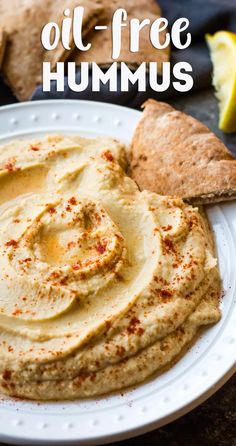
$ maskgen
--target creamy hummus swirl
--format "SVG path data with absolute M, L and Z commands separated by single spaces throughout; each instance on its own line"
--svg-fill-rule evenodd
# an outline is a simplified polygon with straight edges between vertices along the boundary
M 107 138 L 89 139 L 74 137 L 51 136 L 35 141 L 13 141 L 0 149 L 0 387 L 6 394 L 37 399 L 70 399 L 101 394 L 141 382 L 150 375 L 172 361 L 195 336 L 200 326 L 216 322 L 220 316 L 218 305 L 220 284 L 212 240 L 206 219 L 197 209 L 185 204 L 181 200 L 139 191 L 137 185 L 125 174 L 126 164 L 124 147 L 116 141 Z

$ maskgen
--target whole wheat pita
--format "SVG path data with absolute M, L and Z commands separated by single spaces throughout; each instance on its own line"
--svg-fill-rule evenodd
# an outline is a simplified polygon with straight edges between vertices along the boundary
M 7 35 L 5 31 L 1 29 L 0 30 L 0 70 L 2 65 L 2 64 L 5 51 Z
M 180 197 L 194 204 L 214 203 L 236 198 L 236 161 L 222 142 L 204 125 L 192 117 L 174 109 L 170 105 L 152 100 L 148 100 L 144 105 L 143 115 L 135 131 L 131 145 L 131 157 L 130 174 L 142 190 L 147 189 L 162 195 L 170 195 Z
M 79 2 L 79 6 L 85 7 L 85 10 L 83 19 L 83 23 L 82 36 L 83 38 L 89 34 L 93 30 L 95 26 L 101 18 L 105 16 L 105 12 L 102 6 L 97 3 L 96 4 L 92 1 L 88 0 L 83 0 Z M 51 70 L 53 71 L 55 67 L 57 62 L 64 62 L 68 59 L 75 49 L 75 42 L 74 42 L 72 29 L 71 28 L 70 37 L 70 41 L 69 45 L 71 49 L 69 50 L 65 49 L 60 41 L 55 50 L 51 51 L 46 51 L 44 54 L 44 62 L 51 62 Z M 71 0 L 66 7 L 73 11 L 75 7 L 75 1 Z M 56 23 L 60 23 L 61 18 L 62 16 L 61 11 L 57 19 L 56 18 Z
M 92 41 L 92 48 L 87 52 L 80 52 L 76 49 L 72 56 L 71 60 L 75 60 L 77 66 L 83 61 L 91 62 L 92 61 L 103 67 L 107 67 L 114 62 L 112 58 L 111 22 L 113 14 L 117 8 L 124 8 L 127 12 L 127 20 L 134 18 L 141 20 L 150 19 L 150 25 L 161 16 L 161 10 L 155 0 L 102 0 L 106 15 L 102 20 L 101 25 L 107 26 L 107 30 L 97 31 L 92 31 L 88 36 L 89 41 Z M 115 61 L 119 62 L 125 62 L 131 68 L 135 68 L 143 62 L 158 62 L 158 72 L 162 73 L 162 63 L 168 61 L 170 56 L 170 46 L 164 49 L 158 49 L 154 48 L 150 40 L 148 26 L 144 26 L 140 33 L 139 52 L 131 52 L 129 47 L 130 37 L 130 30 L 129 26 L 122 27 L 121 42 L 121 50 L 120 57 Z M 166 34 L 166 29 L 160 33 L 160 40 L 162 44 L 165 40 Z
M 50 59 L 53 65 L 59 60 L 65 60 L 64 48 L 60 46 L 48 56 L 48 52 L 44 50 L 40 40 L 42 27 L 47 23 L 51 21 L 58 21 L 62 20 L 64 8 L 74 8 L 77 6 L 84 6 L 85 10 L 84 18 L 83 37 L 90 31 L 90 26 L 94 26 L 103 10 L 99 2 L 90 0 L 65 0 L 62 2 L 59 0 L 22 0 L 15 4 L 15 8 L 5 8 L 6 0 L 0 0 L 0 26 L 7 31 L 9 43 L 8 42 L 2 68 L 4 78 L 18 99 L 25 100 L 29 98 L 37 85 L 41 83 L 42 79 L 42 64 L 44 60 Z

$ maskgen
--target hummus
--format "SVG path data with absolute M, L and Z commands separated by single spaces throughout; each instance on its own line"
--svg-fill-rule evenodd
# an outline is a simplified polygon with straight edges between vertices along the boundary
M 126 162 L 124 147 L 115 140 L 105 138 L 89 139 L 74 137 L 49 136 L 37 141 L 15 141 L 0 148 L 0 388 L 7 394 L 34 399 L 72 399 L 102 394 L 138 383 L 171 362 L 195 336 L 200 327 L 217 321 L 220 317 L 219 307 L 220 281 L 210 232 L 206 219 L 198 210 L 178 199 L 160 196 L 146 191 L 140 192 L 135 182 L 125 174 Z

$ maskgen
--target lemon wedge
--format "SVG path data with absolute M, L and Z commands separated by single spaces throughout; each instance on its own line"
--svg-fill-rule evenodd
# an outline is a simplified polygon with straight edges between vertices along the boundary
M 206 34 L 206 41 L 210 51 L 211 58 L 213 65 L 213 84 L 216 90 L 216 96 L 219 101 L 219 109 L 220 113 L 219 124 L 219 128 L 225 132 L 230 133 L 236 131 L 236 34 L 228 31 L 220 31 L 212 35 Z

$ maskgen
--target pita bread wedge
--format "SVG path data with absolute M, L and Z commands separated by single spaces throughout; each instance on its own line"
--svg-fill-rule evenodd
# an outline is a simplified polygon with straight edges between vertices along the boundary
M 61 60 L 65 60 L 66 56 L 63 47 L 59 45 L 59 47 L 49 55 L 43 48 L 41 42 L 41 31 L 43 26 L 50 21 L 57 21 L 59 25 L 63 17 L 63 13 L 64 9 L 69 8 L 73 9 L 77 6 L 84 6 L 85 10 L 84 19 L 84 36 L 91 29 L 89 23 L 93 26 L 98 19 L 103 8 L 96 0 L 64 0 L 62 3 L 61 0 L 21 0 L 15 4 L 15 8 L 5 8 L 5 0 L 0 0 L 0 28 L 2 27 L 6 30 L 9 37 L 9 43 L 7 47 L 2 68 L 3 75 L 5 80 L 9 85 L 16 96 L 20 100 L 28 100 L 35 88 L 42 80 L 42 64 L 44 60 L 50 60 L 54 66 L 57 61 Z
M 147 189 L 162 195 L 170 195 L 180 197 L 193 204 L 202 204 L 219 202 L 236 198 L 236 161 L 222 142 L 204 125 L 192 117 L 174 109 L 169 104 L 148 100 L 144 105 L 143 115 L 135 131 L 131 145 L 131 159 L 130 172 L 131 176 L 137 183 L 141 190 Z
M 100 6 L 92 1 L 88 0 L 82 0 L 76 5 L 74 4 L 79 2 L 77 1 L 71 0 L 67 6 L 72 12 L 75 6 L 83 6 L 85 8 L 83 20 L 82 38 L 84 38 L 94 27 L 101 19 L 103 17 L 104 13 L 102 6 Z M 60 41 L 56 49 L 52 51 L 46 51 L 44 54 L 44 62 L 51 62 L 51 70 L 54 70 L 57 62 L 64 62 L 68 59 L 75 49 L 75 44 L 73 38 L 72 31 L 71 29 L 70 42 L 70 50 L 65 49 Z M 62 15 L 61 13 L 56 22 L 56 24 L 60 22 Z
M 6 33 L 4 30 L 0 29 L 0 69 L 1 69 L 2 64 L 5 51 L 6 43 L 7 34 Z
M 93 30 L 88 36 L 88 40 L 93 43 L 91 49 L 87 52 L 80 52 L 76 49 L 71 60 L 75 60 L 77 66 L 83 61 L 91 62 L 92 61 L 103 67 L 107 67 L 114 62 L 112 58 L 112 44 L 111 25 L 113 13 L 119 8 L 124 8 L 127 12 L 127 20 L 134 18 L 141 20 L 150 19 L 151 24 L 161 16 L 161 10 L 156 1 L 152 0 L 101 0 L 106 14 L 99 25 L 104 25 L 108 27 L 106 30 Z M 122 28 L 121 41 L 121 48 L 120 57 L 115 61 L 124 62 L 131 68 L 135 69 L 143 62 L 159 61 L 158 68 L 160 74 L 162 71 L 162 62 L 168 61 L 170 56 L 170 47 L 163 49 L 155 49 L 151 43 L 149 35 L 149 26 L 145 26 L 140 33 L 139 52 L 131 52 L 129 47 L 130 37 L 130 28 L 128 25 Z M 161 42 L 165 42 L 166 31 L 162 31 L 160 37 Z

